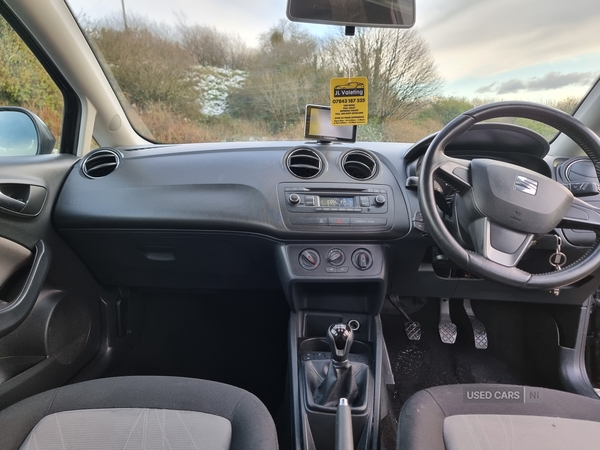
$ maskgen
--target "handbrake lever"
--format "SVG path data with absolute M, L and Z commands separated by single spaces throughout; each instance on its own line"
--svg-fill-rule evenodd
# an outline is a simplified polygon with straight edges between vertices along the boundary
M 335 446 L 335 450 L 354 450 L 353 432 L 352 423 L 351 409 L 346 398 L 340 398 L 336 413 Z

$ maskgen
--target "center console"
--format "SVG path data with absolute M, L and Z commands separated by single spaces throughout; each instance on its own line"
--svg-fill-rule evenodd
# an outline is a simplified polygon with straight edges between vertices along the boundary
M 392 230 L 399 231 L 407 224 L 395 217 L 396 212 L 403 218 L 407 215 L 402 209 L 403 203 L 395 201 L 393 188 L 387 184 L 306 182 L 302 183 L 280 183 L 277 195 L 283 222 L 288 230 L 299 231 L 304 240 L 279 244 L 277 251 L 277 271 L 292 311 L 289 332 L 289 344 L 294 436 L 294 450 L 329 450 L 335 447 L 336 432 L 350 437 L 355 450 L 377 449 L 381 416 L 386 414 L 381 399 L 386 396 L 382 389 L 384 347 L 379 314 L 385 298 L 392 255 L 388 246 L 374 243 L 370 238 Z M 340 433 L 336 425 L 341 409 L 347 412 L 350 433 Z M 349 336 L 349 340 L 337 340 L 332 337 L 335 329 Z
M 336 428 L 336 409 L 343 397 L 349 406 L 354 449 L 361 450 L 376 448 L 378 436 L 378 425 L 381 419 L 382 353 L 381 325 L 377 316 L 354 313 L 307 312 L 293 313 L 290 325 L 290 348 L 292 372 L 294 426 L 295 430 L 295 450 L 326 450 L 335 448 Z M 353 342 L 337 343 L 331 337 L 331 329 L 351 330 Z

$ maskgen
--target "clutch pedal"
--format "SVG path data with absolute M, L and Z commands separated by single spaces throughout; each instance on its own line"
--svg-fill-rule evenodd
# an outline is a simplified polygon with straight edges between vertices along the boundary
M 484 325 L 475 315 L 471 305 L 470 299 L 464 299 L 463 304 L 464 309 L 471 323 L 473 331 L 474 337 L 475 347 L 478 349 L 487 349 L 488 345 L 488 338 L 486 329 Z
M 456 342 L 457 334 L 457 326 L 452 322 L 450 314 L 449 303 L 449 298 L 440 298 L 440 316 L 438 328 L 440 337 L 442 342 L 448 344 L 453 344 Z
M 404 324 L 405 330 L 406 335 L 409 340 L 414 341 L 419 341 L 421 338 L 421 323 L 412 320 L 399 304 L 398 296 L 389 296 L 390 301 L 397 310 L 404 316 L 406 320 Z

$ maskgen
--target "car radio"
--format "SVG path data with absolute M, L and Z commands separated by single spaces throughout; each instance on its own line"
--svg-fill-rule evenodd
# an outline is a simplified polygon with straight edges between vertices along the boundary
M 364 229 L 364 227 L 387 228 L 391 224 L 393 216 L 393 203 L 391 187 L 384 185 L 367 185 L 327 183 L 319 184 L 299 184 L 285 183 L 279 186 L 279 196 L 283 214 L 286 225 L 292 228 L 299 226 L 316 226 L 347 227 Z
M 387 212 L 387 189 L 362 189 L 354 192 L 345 190 L 341 191 L 336 190 L 324 192 L 304 187 L 284 187 L 287 209 L 291 212 L 313 213 L 314 212 L 337 212 L 383 214 Z

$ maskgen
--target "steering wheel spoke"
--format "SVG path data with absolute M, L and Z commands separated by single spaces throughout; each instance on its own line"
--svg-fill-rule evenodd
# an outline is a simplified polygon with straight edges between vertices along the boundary
M 470 172 L 471 161 L 449 157 L 443 153 L 437 156 L 438 173 L 447 181 L 451 183 L 456 187 L 460 189 L 468 187 L 471 187 Z
M 487 259 L 491 261 L 507 267 L 512 267 L 516 266 L 531 245 L 534 235 L 515 231 L 490 221 L 488 218 L 483 218 L 474 222 L 470 227 L 470 233 L 476 237 L 475 242 L 477 252 Z
M 571 206 L 563 218 L 558 227 L 565 228 L 591 230 L 596 230 L 600 231 L 600 209 L 574 196 Z

